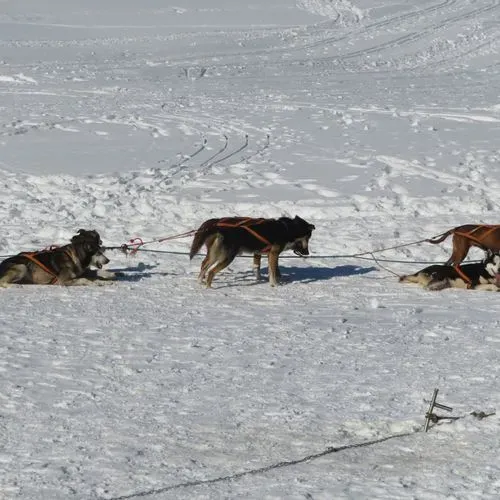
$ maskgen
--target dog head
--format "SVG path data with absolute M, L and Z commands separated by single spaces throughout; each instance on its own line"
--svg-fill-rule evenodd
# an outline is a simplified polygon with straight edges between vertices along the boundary
M 90 266 L 95 267 L 98 269 L 102 269 L 102 267 L 110 262 L 110 261 L 106 256 L 104 253 L 104 249 L 103 248 L 99 248 L 96 253 L 93 254 L 91 258 Z
M 77 245 L 82 246 L 85 252 L 90 254 L 98 251 L 102 245 L 102 241 L 98 232 L 94 230 L 89 230 L 79 229 L 76 235 L 71 238 L 71 243 Z
M 102 242 L 101 238 L 96 230 L 92 229 L 79 229 L 77 233 L 71 239 L 71 243 L 87 243 L 93 247 L 98 248 L 102 246 Z
M 309 255 L 309 249 L 308 247 L 309 241 L 312 235 L 312 231 L 316 228 L 314 225 L 309 223 L 300 217 L 295 215 L 295 218 L 291 220 L 292 226 L 293 224 L 295 238 L 293 242 L 290 247 L 296 255 L 301 256 L 305 256 Z
M 498 253 L 489 252 L 484 262 L 485 268 L 488 274 L 496 279 L 497 285 L 500 285 L 500 254 Z

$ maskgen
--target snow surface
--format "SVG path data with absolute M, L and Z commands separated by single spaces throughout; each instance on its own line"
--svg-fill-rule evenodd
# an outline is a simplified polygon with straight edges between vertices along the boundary
M 110 251 L 111 268 L 125 271 L 126 277 L 106 287 L 14 287 L 0 290 L 0 499 L 30 500 L 147 498 L 358 499 L 491 499 L 500 497 L 499 416 L 478 420 L 470 412 L 499 410 L 500 301 L 495 293 L 446 290 L 436 294 L 401 283 L 386 269 L 404 274 L 449 257 L 451 243 L 411 245 L 377 254 L 383 267 L 369 258 L 339 257 L 418 241 L 463 223 L 500 223 L 500 57 L 499 0 L 246 0 L 85 0 L 4 0 L 0 2 L 0 255 L 66 242 L 80 228 L 96 228 L 107 245 L 118 245 L 138 236 L 148 240 L 189 231 L 210 217 L 232 215 L 275 217 L 298 214 L 316 225 L 310 246 L 317 259 L 281 259 L 285 285 L 275 288 L 253 281 L 249 259 L 238 259 L 206 290 L 195 281 L 201 259 L 188 260 L 189 239 L 146 246 L 173 254 L 139 252 L 134 258 Z M 423 434 L 424 415 L 434 386 L 459 421 L 443 421 Z M 345 450 L 303 460 L 333 447 Z M 404 435 L 362 447 L 348 446 Z

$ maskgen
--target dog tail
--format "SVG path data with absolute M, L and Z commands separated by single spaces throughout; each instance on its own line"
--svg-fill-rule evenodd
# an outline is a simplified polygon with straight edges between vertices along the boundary
M 211 219 L 204 222 L 198 229 L 195 233 L 191 246 L 189 255 L 190 261 L 198 253 L 205 242 L 207 238 L 216 232 L 216 226 L 217 219 Z
M 191 246 L 189 256 L 190 260 L 192 260 L 195 255 L 199 252 L 205 240 L 208 235 L 205 233 L 199 232 L 196 232 L 193 240 Z
M 455 228 L 454 228 L 447 231 L 446 232 L 436 236 L 436 237 L 428 239 L 426 241 L 433 244 L 437 244 L 442 242 L 450 235 L 455 232 Z

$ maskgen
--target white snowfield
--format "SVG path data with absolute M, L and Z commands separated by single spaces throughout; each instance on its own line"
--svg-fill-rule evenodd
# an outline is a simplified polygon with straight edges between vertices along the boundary
M 108 250 L 109 269 L 123 271 L 124 278 L 101 287 L 17 286 L 0 289 L 0 500 L 212 499 L 500 499 L 500 439 L 498 414 L 479 419 L 470 413 L 500 411 L 500 294 L 459 290 L 432 292 L 400 283 L 394 274 L 413 273 L 430 262 L 445 262 L 451 253 L 451 238 L 439 245 L 411 244 L 464 223 L 500 224 L 500 2 L 496 0 L 99 0 L 1 0 L 0 7 L 0 256 L 66 243 L 79 228 L 98 230 L 106 246 L 118 246 L 136 237 L 149 241 L 195 229 L 206 219 L 219 216 L 302 217 L 316 226 L 310 243 L 311 259 L 299 259 L 289 252 L 280 260 L 284 283 L 276 288 L 254 280 L 249 259 L 240 258 L 216 277 L 211 291 L 196 283 L 201 257 L 188 261 L 189 238 L 146 245 L 144 249 L 171 253 L 138 252 L 134 257 Z M 454 409 L 435 413 L 461 418 L 440 421 L 424 434 L 424 417 L 434 388 L 439 388 L 438 401 Z M 350 256 L 397 246 L 371 257 Z M 483 252 L 473 248 L 468 258 L 481 258 Z

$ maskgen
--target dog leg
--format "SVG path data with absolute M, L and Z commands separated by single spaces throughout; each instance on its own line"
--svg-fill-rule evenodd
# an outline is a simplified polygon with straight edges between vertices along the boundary
M 213 245 L 217 238 L 216 234 L 208 236 L 205 240 L 206 254 L 203 260 L 200 267 L 200 271 L 198 277 L 198 281 L 201 285 L 205 279 L 206 274 L 210 265 L 211 256 L 210 255 L 211 249 Z
M 237 247 L 229 249 L 224 247 L 222 238 L 218 238 L 211 247 L 210 254 L 210 259 L 211 263 L 207 272 L 206 287 L 210 289 L 215 274 L 216 274 L 231 264 L 237 255 L 239 250 Z
M 489 291 L 498 292 L 500 291 L 500 287 L 495 284 L 491 283 L 493 284 L 480 284 L 474 287 L 474 290 Z
M 208 270 L 206 282 L 206 286 L 207 288 L 211 288 L 211 286 L 213 279 L 215 275 L 216 274 L 228 266 L 234 259 L 234 257 L 232 258 L 226 257 L 225 259 L 219 262 L 217 262 Z
M 201 265 L 200 267 L 200 271 L 198 277 L 198 281 L 199 283 L 203 283 L 207 270 L 209 266 L 209 256 L 207 251 L 207 254 L 203 260 Z
M 86 278 L 90 280 L 106 280 L 108 281 L 115 280 L 120 277 L 124 277 L 125 274 L 121 272 L 116 272 L 110 271 L 103 269 L 96 270 L 90 269 L 86 269 L 80 278 Z
M 279 277 L 281 276 L 278 267 L 279 249 L 272 247 L 268 255 L 269 278 L 269 282 L 271 286 L 275 286 L 279 284 Z
M 120 272 L 116 272 L 105 270 L 100 270 L 98 271 L 97 272 L 97 279 L 102 280 L 111 281 L 116 279 L 120 277 L 124 277 L 125 275 L 124 273 Z
M 95 280 L 86 278 L 77 278 L 75 279 L 69 280 L 62 283 L 63 286 L 102 286 L 107 285 L 111 283 L 111 280 L 98 280 L 100 279 Z
M 206 277 L 210 270 L 214 268 L 218 262 L 224 260 L 226 256 L 225 255 L 223 245 L 223 240 L 221 235 L 216 235 L 210 239 L 205 242 L 207 251 L 207 255 L 203 260 L 200 268 L 200 272 L 198 276 L 198 281 L 201 285 L 205 280 L 206 282 Z
M 453 246 L 452 255 L 444 265 L 451 265 L 455 266 L 460 264 L 465 258 L 471 246 L 471 240 L 470 240 L 463 236 L 455 234 L 453 234 L 452 244 Z
M 256 278 L 257 282 L 261 280 L 261 274 L 260 270 L 261 266 L 261 255 L 259 254 L 254 254 L 253 259 L 253 268 Z
M 8 269 L 0 278 L 0 287 L 7 287 L 11 284 L 21 281 L 25 276 L 27 270 L 26 266 L 22 265 L 23 264 L 18 264 Z

